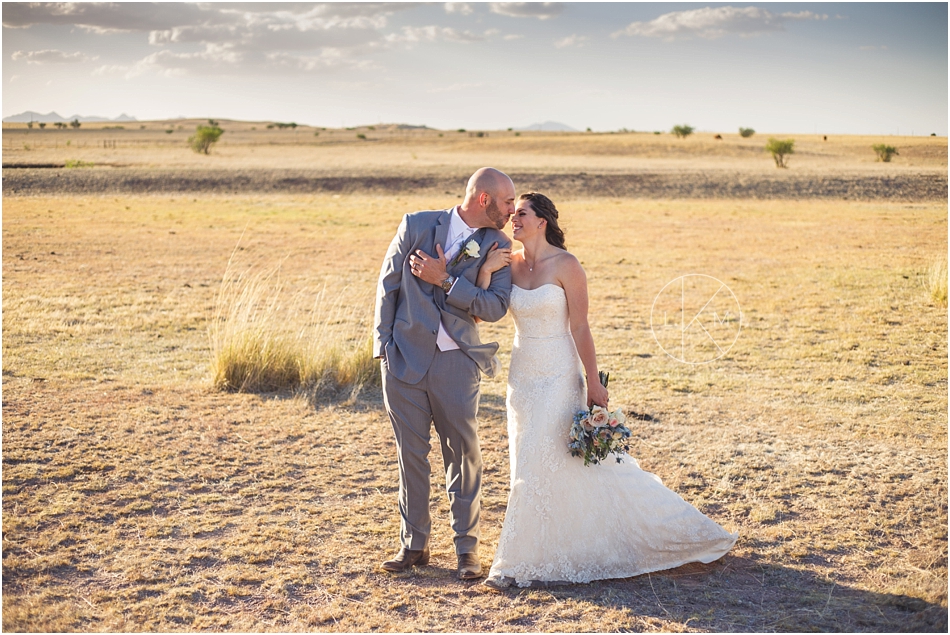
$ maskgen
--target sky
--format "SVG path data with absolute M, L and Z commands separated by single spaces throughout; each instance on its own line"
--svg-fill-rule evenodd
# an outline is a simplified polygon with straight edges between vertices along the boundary
M 445 129 L 503 129 L 554 120 L 581 130 L 668 130 L 675 124 L 689 124 L 701 131 L 733 132 L 741 125 L 763 133 L 888 134 L 948 134 L 948 3 L 231 3 L 2 3 L 2 116 L 28 111 L 113 117 L 125 113 L 141 120 L 188 117 L 290 122 L 329 127 L 401 123 Z

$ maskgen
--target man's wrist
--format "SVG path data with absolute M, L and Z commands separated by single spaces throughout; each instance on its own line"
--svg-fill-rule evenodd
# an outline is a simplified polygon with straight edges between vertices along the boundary
M 440 286 L 445 293 L 448 293 L 453 285 L 456 279 L 453 275 L 448 275 L 440 284 Z

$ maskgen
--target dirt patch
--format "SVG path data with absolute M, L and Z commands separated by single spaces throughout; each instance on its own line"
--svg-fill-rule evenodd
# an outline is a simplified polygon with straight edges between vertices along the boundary
M 705 199 L 727 198 L 804 200 L 819 199 L 922 201 L 947 199 L 948 192 L 947 177 L 939 174 L 901 174 L 884 176 L 852 175 L 778 174 L 774 176 L 716 171 L 598 174 L 572 173 L 511 172 L 519 190 L 538 190 L 560 197 L 592 197 L 601 196 L 658 199 L 682 198 Z M 189 193 L 225 194 L 242 193 L 403 193 L 436 191 L 448 193 L 460 192 L 467 174 L 337 176 L 314 170 L 182 170 L 104 169 L 58 170 L 35 168 L 3 170 L 3 195 Z

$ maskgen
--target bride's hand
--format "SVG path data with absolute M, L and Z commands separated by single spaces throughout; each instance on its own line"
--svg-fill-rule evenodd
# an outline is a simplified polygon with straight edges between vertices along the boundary
M 592 405 L 597 405 L 605 408 L 608 406 L 609 398 L 608 390 L 598 381 L 588 383 L 588 391 L 587 400 L 588 408 L 592 407 Z
M 484 271 L 488 273 L 493 273 L 509 265 L 511 261 L 511 248 L 498 249 L 498 243 L 494 242 L 481 266 L 480 271 Z

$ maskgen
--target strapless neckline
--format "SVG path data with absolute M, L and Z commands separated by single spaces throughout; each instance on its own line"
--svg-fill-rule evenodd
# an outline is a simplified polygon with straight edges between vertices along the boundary
M 554 283 L 546 283 L 532 289 L 528 289 L 521 287 L 518 285 L 512 284 L 513 287 L 517 288 L 522 291 L 535 291 L 543 288 L 547 286 L 551 286 L 559 288 L 563 291 L 563 287 Z

